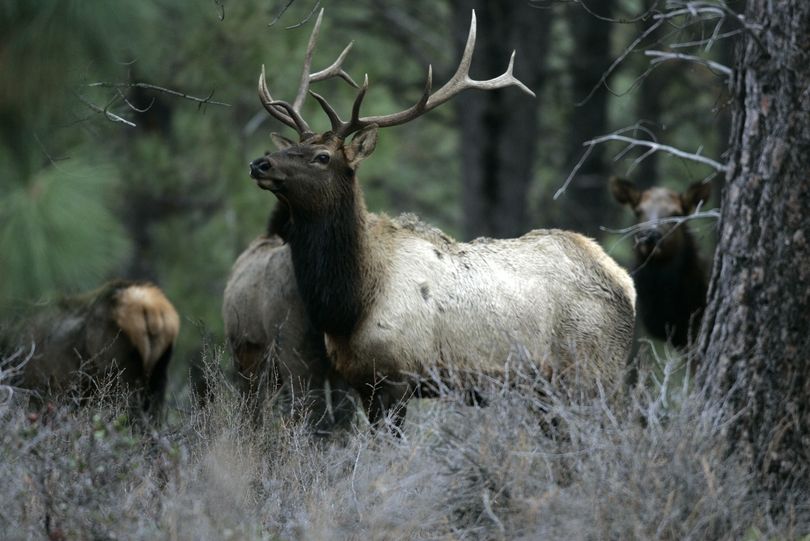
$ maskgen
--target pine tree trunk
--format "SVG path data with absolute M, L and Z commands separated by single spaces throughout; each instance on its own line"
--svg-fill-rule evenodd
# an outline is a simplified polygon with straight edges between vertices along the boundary
M 810 464 L 810 3 L 805 0 L 749 0 L 745 20 L 758 39 L 747 33 L 738 55 L 734 92 L 736 99 L 730 145 L 730 169 L 723 198 L 719 240 L 704 319 L 698 345 L 713 390 L 728 394 L 732 412 L 739 413 L 728 432 L 732 445 L 750 456 L 763 487 L 777 495 L 791 482 L 808 483 Z
M 470 91 L 462 93 L 454 100 L 461 131 L 460 144 L 464 224 L 464 235 L 469 238 L 480 236 L 503 237 L 519 236 L 528 229 L 526 201 L 528 188 L 532 179 L 538 136 L 537 101 L 514 87 L 496 91 Z M 471 71 L 472 78 L 487 79 L 500 75 L 506 69 L 511 51 L 517 50 L 514 75 L 539 94 L 544 68 L 544 60 L 550 20 L 548 11 L 531 7 L 528 3 L 496 0 L 454 0 L 453 5 L 454 32 L 459 58 L 465 44 L 472 8 L 476 9 L 478 24 L 476 48 Z

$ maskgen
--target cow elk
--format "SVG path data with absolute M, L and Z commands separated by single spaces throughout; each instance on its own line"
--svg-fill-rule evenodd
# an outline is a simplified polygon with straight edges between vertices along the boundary
M 94 291 L 78 296 L 65 298 L 56 303 L 36 307 L 6 330 L 2 339 L 2 353 L 7 355 L 10 351 L 33 344 L 33 353 L 21 370 L 18 387 L 36 391 L 40 396 L 69 391 L 78 391 L 82 399 L 89 398 L 103 381 L 108 378 L 131 399 L 126 403 L 131 412 L 145 411 L 154 417 L 158 416 L 162 407 L 167 379 L 167 369 L 179 328 L 179 317 L 174 307 L 159 288 L 150 283 L 119 280 L 109 283 Z
M 368 87 L 368 76 L 357 94 L 349 120 L 344 122 L 323 96 L 311 92 L 331 121 L 331 130 L 315 134 L 301 115 L 300 107 L 311 80 L 306 62 L 296 100 L 292 104 L 274 99 L 266 86 L 264 68 L 258 82 L 260 99 L 270 115 L 298 132 L 298 143 L 274 134 L 279 150 L 250 162 L 250 174 L 260 188 L 271 191 L 290 213 L 287 236 L 294 273 L 306 310 L 316 329 L 324 333 L 327 351 L 338 372 L 358 391 L 373 423 L 401 403 L 393 419 L 398 423 L 404 414 L 404 400 L 415 394 L 429 395 L 423 378 L 453 374 L 452 383 L 470 388 L 478 375 L 502 377 L 510 360 L 530 359 L 537 371 L 556 383 L 577 379 L 593 388 L 619 381 L 632 338 L 635 296 L 632 280 L 595 242 L 575 233 L 556 230 L 534 230 L 519 238 L 501 240 L 479 239 L 463 244 L 408 215 L 395 219 L 368 212 L 356 174 L 359 164 L 374 151 L 378 129 L 407 123 L 451 99 L 464 89 L 494 90 L 514 85 L 530 95 L 534 94 L 512 75 L 514 53 L 504 74 L 486 81 L 472 80 L 468 73 L 475 43 L 476 23 L 474 12 L 468 38 L 459 67 L 449 82 L 433 93 L 430 67 L 423 94 L 415 105 L 395 114 L 361 117 L 361 106 Z
M 317 433 L 325 433 L 348 422 L 354 415 L 355 410 L 348 385 L 332 368 L 326 354 L 323 337 L 311 324 L 297 287 L 289 247 L 283 240 L 286 223 L 286 207 L 279 206 L 272 214 L 267 233 L 254 240 L 235 262 L 225 289 L 222 309 L 226 335 L 236 365 L 241 388 L 251 402 L 256 420 L 260 420 L 263 408 L 268 398 L 284 396 L 295 414 L 308 416 Z
M 692 184 L 681 194 L 666 188 L 655 187 L 642 191 L 626 180 L 613 177 L 610 181 L 610 187 L 615 200 L 628 207 L 635 213 L 637 225 L 634 240 L 635 269 L 633 274 L 638 296 L 639 318 L 651 336 L 661 340 L 668 340 L 679 349 L 686 348 L 697 333 L 706 301 L 707 286 L 706 265 L 700 256 L 694 237 L 680 218 L 692 214 L 699 205 L 710 198 L 711 184 L 699 182 Z

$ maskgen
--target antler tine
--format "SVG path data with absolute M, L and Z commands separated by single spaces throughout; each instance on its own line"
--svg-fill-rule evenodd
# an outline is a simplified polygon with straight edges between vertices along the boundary
M 319 13 L 309 38 L 298 88 L 295 98 L 291 104 L 275 100 L 271 95 L 266 84 L 265 69 L 263 65 L 258 87 L 260 99 L 266 110 L 275 118 L 285 124 L 297 130 L 302 138 L 312 133 L 308 125 L 301 116 L 301 108 L 312 83 L 335 77 L 339 77 L 355 88 L 359 87 L 350 76 L 342 67 L 344 61 L 353 45 L 353 41 L 349 43 L 334 62 L 326 68 L 313 74 L 311 69 L 313 54 L 320 31 L 324 9 L 322 8 Z M 322 97 L 318 97 L 318 101 L 330 110 L 324 109 L 327 113 L 335 126 L 334 117 L 338 117 Z
M 314 51 L 320 31 L 324 8 L 321 8 L 313 29 L 308 43 L 298 91 L 292 106 L 299 113 L 308 92 L 311 83 L 325 80 L 334 77 L 340 77 L 353 87 L 357 88 L 357 85 L 345 70 L 342 69 L 342 64 L 352 47 L 354 42 L 349 43 L 340 54 L 336 60 L 328 67 L 313 74 L 311 72 L 312 59 Z
M 312 91 L 308 92 L 318 101 L 322 108 L 329 118 L 331 123 L 333 132 L 337 132 L 344 123 L 340 118 L 336 111 L 332 108 L 330 104 L 320 95 Z
M 335 135 L 340 138 L 344 138 L 348 135 L 366 126 L 362 122 L 359 116 L 361 107 L 369 85 L 368 74 L 365 74 L 363 84 L 360 88 L 353 104 L 351 118 L 348 122 L 342 121 L 339 116 L 323 97 L 312 92 L 312 94 L 318 101 L 329 118 L 332 125 L 332 130 Z
M 500 76 L 487 80 L 478 81 L 470 78 L 469 71 L 475 46 L 477 26 L 475 11 L 473 9 L 470 29 L 464 51 L 458 69 L 450 80 L 432 95 L 428 101 L 427 110 L 435 108 L 467 88 L 475 88 L 485 90 L 491 90 L 511 86 L 515 86 L 535 98 L 535 93 L 519 80 L 513 76 L 513 71 L 515 51 L 513 51 L 506 71 Z
M 311 66 L 314 49 L 320 30 L 324 9 L 322 7 L 318 15 L 308 42 L 297 94 L 292 104 L 294 110 L 299 111 L 307 94 L 311 80 L 310 75 Z
M 360 118 L 359 114 L 361 106 L 367 92 L 369 84 L 368 75 L 369 74 L 365 74 L 364 78 L 364 82 L 357 95 L 353 104 L 351 118 L 349 122 L 349 127 L 353 126 L 358 125 Z
M 270 102 L 269 105 L 274 108 L 278 107 L 284 109 L 292 120 L 293 124 L 290 126 L 297 130 L 302 140 L 309 136 L 313 135 L 313 133 L 308 125 L 301 116 L 299 112 L 295 110 L 293 106 L 287 102 L 278 100 Z
M 427 109 L 427 104 L 431 95 L 432 87 L 432 65 L 429 65 L 423 92 L 418 102 L 406 110 L 390 115 L 355 118 L 359 111 L 359 107 L 360 103 L 356 100 L 353 110 L 353 119 L 348 123 L 343 123 L 338 133 L 338 135 L 344 138 L 352 133 L 372 124 L 376 124 L 382 127 L 388 127 L 405 123 L 423 114 Z M 363 90 L 358 98 L 361 103 L 367 87 L 367 75 Z
M 340 77 L 353 87 L 356 88 L 360 88 L 350 76 L 342 67 L 342 64 L 355 42 L 351 41 L 338 57 L 332 65 L 322 70 L 310 75 L 310 83 L 317 82 L 334 77 Z
M 477 26 L 475 11 L 473 9 L 467 41 L 458 67 L 452 78 L 433 94 L 431 94 L 432 74 L 432 68 L 429 66 L 425 92 L 419 102 L 407 110 L 392 114 L 359 118 L 346 125 L 341 126 L 341 136 L 345 137 L 351 133 L 371 124 L 376 124 L 380 127 L 388 127 L 402 124 L 414 119 L 444 103 L 465 89 L 474 88 L 485 90 L 490 90 L 514 86 L 535 98 L 535 94 L 528 87 L 513 75 L 515 52 L 513 51 L 506 71 L 501 75 L 492 79 L 479 81 L 471 78 L 469 72 L 475 46 Z
M 258 81 L 258 91 L 261 102 L 269 114 L 286 125 L 295 129 L 298 129 L 293 119 L 281 109 L 275 105 L 276 101 L 271 95 L 267 87 L 266 80 L 265 66 L 262 65 L 260 75 Z

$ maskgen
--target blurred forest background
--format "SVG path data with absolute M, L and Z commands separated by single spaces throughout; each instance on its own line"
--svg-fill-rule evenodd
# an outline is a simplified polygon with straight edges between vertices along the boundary
M 256 81 L 262 64 L 267 65 L 269 86 L 278 97 L 292 99 L 317 3 L 298 0 L 279 16 L 289 1 L 223 0 L 112 2 L 97 0 L 4 0 L 0 5 L 0 311 L 12 318 L 18 305 L 93 288 L 113 277 L 153 280 L 164 289 L 182 316 L 183 328 L 173 370 L 184 372 L 199 355 L 203 334 L 221 342 L 220 304 L 230 266 L 252 238 L 262 233 L 275 199 L 248 179 L 248 162 L 270 148 L 269 132 L 287 130 L 268 117 L 257 98 Z M 609 198 L 607 178 L 616 173 L 644 186 L 661 185 L 679 190 L 712 174 L 712 169 L 658 152 L 638 162 L 645 149 L 626 151 L 620 142 L 596 146 L 563 193 L 553 199 L 584 153 L 583 142 L 628 126 L 640 125 L 632 134 L 719 159 L 729 138 L 725 75 L 693 62 L 651 62 L 645 52 L 700 38 L 698 28 L 663 25 L 650 32 L 650 20 L 641 18 L 650 0 L 602 0 L 589 3 L 477 0 L 387 2 L 360 0 L 351 3 L 320 1 L 326 12 L 312 69 L 323 69 L 352 40 L 356 43 L 344 66 L 356 81 L 368 72 L 371 85 L 364 112 L 375 115 L 403 109 L 419 98 L 427 64 L 434 64 L 434 89 L 449 78 L 458 61 L 473 7 L 478 11 L 478 42 L 471 74 L 477 78 L 491 78 L 504 71 L 511 49 L 517 49 L 515 74 L 538 94 L 534 100 L 513 89 L 495 92 L 468 91 L 452 103 L 413 123 L 383 131 L 376 151 L 359 172 L 370 210 L 390 213 L 413 212 L 458 238 L 514 236 L 536 227 L 565 227 L 597 237 L 622 264 L 631 265 L 631 240 L 604 231 L 629 225 L 633 216 Z M 340 111 L 348 111 L 355 93 L 339 80 L 316 85 Z M 702 55 L 730 65 L 731 40 L 719 40 Z M 327 119 L 311 99 L 304 112 L 316 129 L 327 127 Z M 696 222 L 703 243 L 712 243 L 715 222 Z M 144 82 L 200 99 L 194 100 L 131 84 Z M 624 58 L 623 51 L 642 35 L 638 48 Z

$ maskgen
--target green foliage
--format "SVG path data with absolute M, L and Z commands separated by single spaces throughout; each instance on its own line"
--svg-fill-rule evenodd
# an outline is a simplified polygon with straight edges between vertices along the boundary
M 16 183 L 0 197 L 0 251 L 3 263 L 0 273 L 0 300 L 33 299 L 70 290 L 75 291 L 95 287 L 99 281 L 117 269 L 127 251 L 128 243 L 121 225 L 106 204 L 107 196 L 116 183 L 116 171 L 108 167 L 94 166 L 75 157 L 43 169 L 26 183 Z

